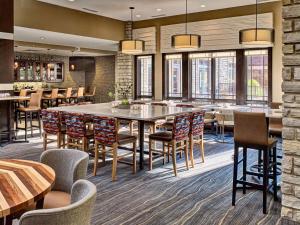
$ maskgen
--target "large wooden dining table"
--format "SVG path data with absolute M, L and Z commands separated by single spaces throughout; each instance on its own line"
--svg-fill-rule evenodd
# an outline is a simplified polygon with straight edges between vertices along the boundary
M 1 159 L 0 162 L 0 225 L 4 224 L 8 225 L 12 224 L 13 216 L 21 212 L 31 206 L 36 202 L 37 203 L 36 207 L 40 209 L 43 207 L 43 201 L 44 197 L 51 189 L 55 179 L 55 173 L 53 169 L 46 165 L 38 162 L 24 160 L 10 159 Z
M 127 109 L 123 109 L 117 108 L 112 106 L 112 103 L 100 103 L 102 104 L 79 105 L 53 108 L 52 110 L 56 110 L 66 112 L 77 113 L 81 113 L 99 116 L 113 117 L 119 119 L 133 120 L 138 121 L 139 145 L 140 159 L 139 161 L 140 169 L 144 169 L 144 134 L 145 122 L 150 121 L 154 121 L 160 119 L 185 113 L 189 113 L 195 111 L 200 111 L 203 109 L 197 108 L 186 108 L 171 106 L 160 106 L 147 104 L 145 105 L 132 105 Z

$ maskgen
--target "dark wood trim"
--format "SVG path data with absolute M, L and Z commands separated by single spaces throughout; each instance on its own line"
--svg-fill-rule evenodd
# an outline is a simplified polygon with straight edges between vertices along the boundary
M 0 32 L 11 33 L 15 32 L 14 31 L 14 1 L 12 0 L 1 0 L 0 6 L 1 4 L 0 11 Z
M 14 41 L 12 40 L 8 40 L 0 39 L 0 69 L 1 73 L 0 78 L 0 83 L 13 83 L 14 79 Z
M 246 91 L 247 91 L 246 87 L 247 81 L 246 72 L 245 61 L 244 50 L 239 49 L 239 50 L 236 51 L 236 104 L 239 105 L 244 105 L 246 102 Z
M 187 101 L 190 100 L 190 96 L 191 98 L 189 91 L 190 87 L 189 82 L 190 78 L 189 73 L 189 53 L 186 53 L 186 52 L 182 54 L 182 99 L 183 101 Z
M 273 75 L 273 50 L 274 49 L 270 48 L 268 50 L 268 68 L 269 66 L 268 75 L 268 104 L 270 105 L 273 101 L 273 88 L 272 90 L 273 84 L 273 79 L 272 81 Z
M 147 55 L 138 55 L 134 57 L 134 82 L 135 86 L 134 95 L 134 99 L 145 98 L 150 98 L 154 99 L 155 95 L 155 55 L 153 54 L 149 54 Z M 141 91 L 139 83 L 138 85 L 137 66 L 137 58 L 140 56 L 151 56 L 152 60 L 152 95 L 150 96 L 146 96 L 140 95 L 140 91 Z

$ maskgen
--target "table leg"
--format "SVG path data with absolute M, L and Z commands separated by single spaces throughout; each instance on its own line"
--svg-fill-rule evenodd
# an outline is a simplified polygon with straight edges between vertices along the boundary
M 4 225 L 4 217 L 3 217 L 1 218 L 0 219 L 0 225 Z
M 13 217 L 14 216 L 9 215 L 11 216 L 7 216 L 5 220 L 6 220 L 5 223 L 5 225 L 12 225 Z
M 44 198 L 43 198 L 39 200 L 38 200 L 36 204 L 36 209 L 43 209 L 44 202 Z
M 140 169 L 143 170 L 144 168 L 144 121 L 140 121 L 138 122 L 139 128 L 139 143 L 140 159 Z

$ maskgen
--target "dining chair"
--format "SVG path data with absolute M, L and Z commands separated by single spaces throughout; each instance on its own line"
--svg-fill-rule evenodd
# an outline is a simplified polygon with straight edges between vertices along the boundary
M 78 102 L 77 103 L 83 100 L 81 99 L 84 99 L 84 94 L 85 88 L 83 87 L 79 87 L 76 94 L 71 97 L 72 100 L 73 98 L 74 102 Z
M 43 163 L 51 167 L 55 172 L 55 182 L 53 187 L 51 191 L 45 196 L 44 203 L 44 208 L 54 208 L 66 206 L 70 204 L 71 194 L 70 196 L 72 186 L 77 180 L 86 178 L 89 156 L 87 153 L 78 150 L 66 149 L 56 149 L 52 150 L 48 150 L 43 152 L 40 159 L 41 163 Z
M 195 143 L 200 145 L 200 152 L 203 164 L 205 159 L 204 152 L 204 117 L 205 113 L 203 112 L 195 112 L 191 114 L 190 130 L 189 137 L 189 142 L 190 156 L 192 168 L 194 168 L 194 158 L 193 153 Z
M 88 92 L 84 94 L 84 97 L 86 101 L 93 101 L 91 102 L 95 103 L 96 87 L 94 87 L 92 91 L 93 92 Z M 89 91 L 91 91 L 90 89 Z
M 28 107 L 23 107 L 17 108 L 16 113 L 16 130 L 24 130 L 25 132 L 25 141 L 27 141 L 28 121 L 28 117 L 29 117 L 31 133 L 31 136 L 33 136 L 33 129 L 34 127 L 38 127 L 39 129 L 40 135 L 41 133 L 41 121 L 40 117 L 41 109 L 41 95 L 36 93 L 32 93 L 31 96 L 30 100 L 29 105 Z M 22 114 L 24 115 L 25 125 L 23 129 L 23 127 L 19 127 L 19 118 L 21 121 Z M 35 114 L 38 124 L 38 126 L 37 126 L 33 125 L 33 117 Z
M 234 125 L 233 115 L 233 111 L 231 112 L 219 112 L 215 113 L 216 125 L 216 134 L 219 135 L 220 133 L 222 140 L 223 144 L 225 141 L 225 128 L 233 128 L 235 124 Z
M 113 159 L 112 172 L 112 180 L 114 181 L 116 180 L 117 166 L 118 161 L 127 157 L 130 156 L 132 157 L 132 163 L 130 163 L 133 167 L 133 173 L 136 173 L 136 143 L 137 139 L 136 136 L 129 135 L 123 134 L 118 133 L 118 123 L 117 119 L 113 118 L 103 117 L 94 117 L 94 127 L 95 147 L 94 170 L 94 176 L 96 176 L 97 172 L 99 158 L 99 154 L 101 154 L 104 163 L 107 153 L 111 155 Z M 118 151 L 119 146 L 127 145 L 128 144 L 132 144 L 132 149 L 127 150 L 127 153 L 120 154 Z
M 94 184 L 89 181 L 85 180 L 77 180 L 72 186 L 69 204 L 65 206 L 48 209 L 35 210 L 29 211 L 22 215 L 19 222 L 19 225 L 34 225 L 32 224 L 41 225 L 59 225 L 57 224 L 66 225 L 90 225 L 93 211 L 96 199 L 97 188 Z
M 237 188 L 238 184 L 242 185 L 243 193 L 246 194 L 246 188 L 250 187 L 264 191 L 263 192 L 263 214 L 267 213 L 267 192 L 269 188 L 269 179 L 273 180 L 272 184 L 273 190 L 274 200 L 277 201 L 277 171 L 276 167 L 277 161 L 277 148 L 276 150 L 277 139 L 269 138 L 268 131 L 267 121 L 264 113 L 236 112 L 234 112 L 234 121 L 235 125 L 234 130 L 234 155 L 233 178 L 232 201 L 232 205 L 235 205 Z M 249 167 L 247 159 L 249 157 L 247 152 L 248 148 L 252 149 L 263 155 L 263 164 L 262 168 L 258 161 L 257 172 L 246 169 Z M 254 177 L 263 178 L 262 184 L 254 183 L 247 179 L 247 175 L 254 176 Z M 241 162 L 242 164 L 242 177 L 238 179 L 238 169 Z M 239 148 L 243 148 L 242 155 L 243 155 L 242 159 L 239 159 Z
M 21 107 L 22 104 L 25 108 L 26 106 L 26 104 L 27 100 L 16 100 L 14 101 L 15 105 L 15 109 Z M 26 97 L 28 92 L 28 90 L 26 89 L 21 89 L 19 95 L 19 97 Z
M 153 164 L 153 153 L 157 153 L 159 156 L 163 156 L 163 163 L 165 163 L 165 159 L 166 155 L 172 155 L 173 168 L 175 176 L 177 176 L 176 156 L 178 151 L 181 152 L 183 151 L 185 154 L 185 158 L 187 170 L 189 170 L 188 147 L 189 136 L 190 128 L 190 114 L 183 114 L 175 116 L 172 132 L 167 131 L 154 133 L 149 135 L 149 170 L 152 170 Z M 163 143 L 163 151 L 159 150 L 153 149 L 152 144 L 153 141 L 159 141 Z M 168 152 L 166 151 L 166 147 L 168 148 Z M 170 152 L 170 148 L 173 150 Z
M 48 108 L 49 107 L 53 107 L 54 103 L 53 105 L 53 100 L 55 103 L 55 105 L 59 105 L 57 104 L 58 94 L 58 88 L 54 88 L 53 90 L 52 88 L 51 94 L 45 94 L 42 99 L 44 103 L 45 101 Z
M 45 110 L 42 110 L 43 133 L 43 147 L 44 151 L 47 150 L 47 145 L 50 143 L 57 142 L 57 148 L 61 148 L 61 147 L 65 148 L 65 145 L 66 127 L 62 125 L 62 115 L 63 114 L 58 111 L 54 111 L 50 110 L 43 109 Z M 53 135 L 57 137 L 57 139 L 50 139 L 49 136 L 53 136 Z
M 73 88 L 71 87 L 70 87 L 66 89 L 65 94 L 58 94 L 58 100 L 62 101 L 60 102 L 61 104 L 66 103 L 70 103 L 70 99 L 72 96 L 72 92 Z
M 84 151 L 89 151 L 90 141 L 94 141 L 94 135 L 93 130 L 89 129 L 87 124 L 91 122 L 89 118 L 90 117 L 85 114 L 75 113 L 64 113 L 64 115 L 66 126 L 67 142 L 67 146 L 68 148 L 75 147 L 73 148 L 78 148 Z

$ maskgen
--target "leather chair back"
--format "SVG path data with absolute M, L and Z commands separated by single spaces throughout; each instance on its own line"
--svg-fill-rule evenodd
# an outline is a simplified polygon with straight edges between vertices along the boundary
M 29 107 L 39 107 L 40 109 L 41 105 L 41 100 L 42 96 L 40 94 L 36 93 L 32 93 L 31 96 L 29 105 L 31 106 Z
M 66 93 L 66 98 L 70 98 L 72 95 L 72 88 L 67 88 Z
M 26 97 L 27 95 L 27 90 L 25 89 L 21 89 L 19 95 L 21 97 Z
M 58 97 L 58 88 L 54 88 L 53 90 L 52 88 L 51 94 L 51 98 L 55 99 L 56 98 Z

